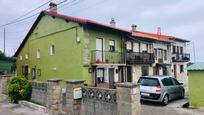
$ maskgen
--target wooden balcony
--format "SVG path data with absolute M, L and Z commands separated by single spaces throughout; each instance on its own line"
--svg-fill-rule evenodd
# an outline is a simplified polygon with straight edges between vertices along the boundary
M 172 61 L 175 62 L 186 62 L 190 61 L 190 54 L 188 53 L 181 54 L 177 53 L 178 54 L 173 54 Z
M 127 64 L 150 64 L 154 63 L 154 57 L 153 53 L 149 53 L 141 52 L 143 53 L 139 52 L 127 52 L 126 55 L 126 60 Z
M 91 54 L 91 63 L 94 64 L 125 64 L 125 57 L 124 59 L 125 55 L 123 53 L 119 52 L 103 51 L 97 50 L 93 50 Z

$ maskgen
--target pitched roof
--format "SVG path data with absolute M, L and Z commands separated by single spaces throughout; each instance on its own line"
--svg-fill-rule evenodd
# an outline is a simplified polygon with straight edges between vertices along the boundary
M 187 66 L 187 70 L 204 70 L 204 62 L 196 62 L 194 63 L 188 67 Z
M 14 57 L 17 57 L 19 53 L 25 44 L 27 40 L 32 33 L 34 29 L 37 25 L 38 23 L 44 15 L 48 15 L 60 18 L 65 19 L 76 22 L 84 24 L 89 24 L 96 25 L 102 27 L 103 27 L 114 30 L 122 32 L 129 33 L 130 35 L 131 31 L 119 28 L 104 24 L 94 21 L 86 19 L 80 18 L 69 16 L 63 15 L 58 13 L 47 11 L 42 11 L 39 16 L 38 16 L 36 20 L 29 31 L 24 39 L 17 50 L 14 55 Z
M 137 37 L 148 38 L 154 40 L 165 42 L 171 42 L 170 38 L 174 38 L 172 36 L 162 35 L 160 35 L 152 33 L 137 31 L 133 31 L 132 34 L 132 36 Z

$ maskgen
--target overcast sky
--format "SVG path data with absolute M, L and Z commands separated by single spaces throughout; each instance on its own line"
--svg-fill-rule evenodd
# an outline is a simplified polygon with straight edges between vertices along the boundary
M 61 4 L 61 8 L 58 9 L 58 12 L 67 15 L 75 16 L 83 18 L 91 19 L 103 23 L 108 24 L 111 18 L 115 18 L 116 22 L 116 26 L 122 28 L 126 29 L 130 29 L 131 25 L 134 24 L 138 25 L 138 30 L 143 31 L 156 33 L 156 28 L 161 27 L 162 34 L 165 34 L 174 36 L 192 41 L 188 46 L 188 49 L 191 54 L 191 60 L 194 60 L 193 51 L 193 42 L 194 42 L 196 57 L 196 61 L 204 61 L 204 25 L 204 0 L 76 0 L 69 4 L 65 4 L 74 0 L 69 0 L 63 4 L 66 5 Z M 18 17 L 23 15 L 29 11 L 48 1 L 49 0 L 0 0 L 0 25 L 7 23 Z M 6 55 L 12 56 L 17 49 L 27 33 L 31 26 L 35 22 L 36 16 L 24 21 L 14 24 L 6 26 Z M 0 50 L 3 50 L 3 29 L 1 26 L 0 31 Z M 48 8 L 48 4 L 43 7 L 30 14 L 31 15 L 41 11 Z M 53 0 L 54 2 L 58 3 L 64 0 Z

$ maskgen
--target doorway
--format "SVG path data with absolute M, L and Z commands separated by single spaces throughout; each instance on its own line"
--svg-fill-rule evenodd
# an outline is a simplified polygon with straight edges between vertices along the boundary
M 101 38 L 97 38 L 96 41 L 96 61 L 98 62 L 102 62 L 103 60 L 103 39 Z

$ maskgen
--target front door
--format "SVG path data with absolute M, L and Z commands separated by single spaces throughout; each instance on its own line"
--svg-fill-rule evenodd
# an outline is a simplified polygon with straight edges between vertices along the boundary
M 133 67 L 129 66 L 127 68 L 127 82 L 132 82 L 132 68 Z
M 109 68 L 109 88 L 114 88 L 114 68 Z
M 102 62 L 103 60 L 103 39 L 101 38 L 97 38 L 96 41 L 96 61 L 98 62 Z

